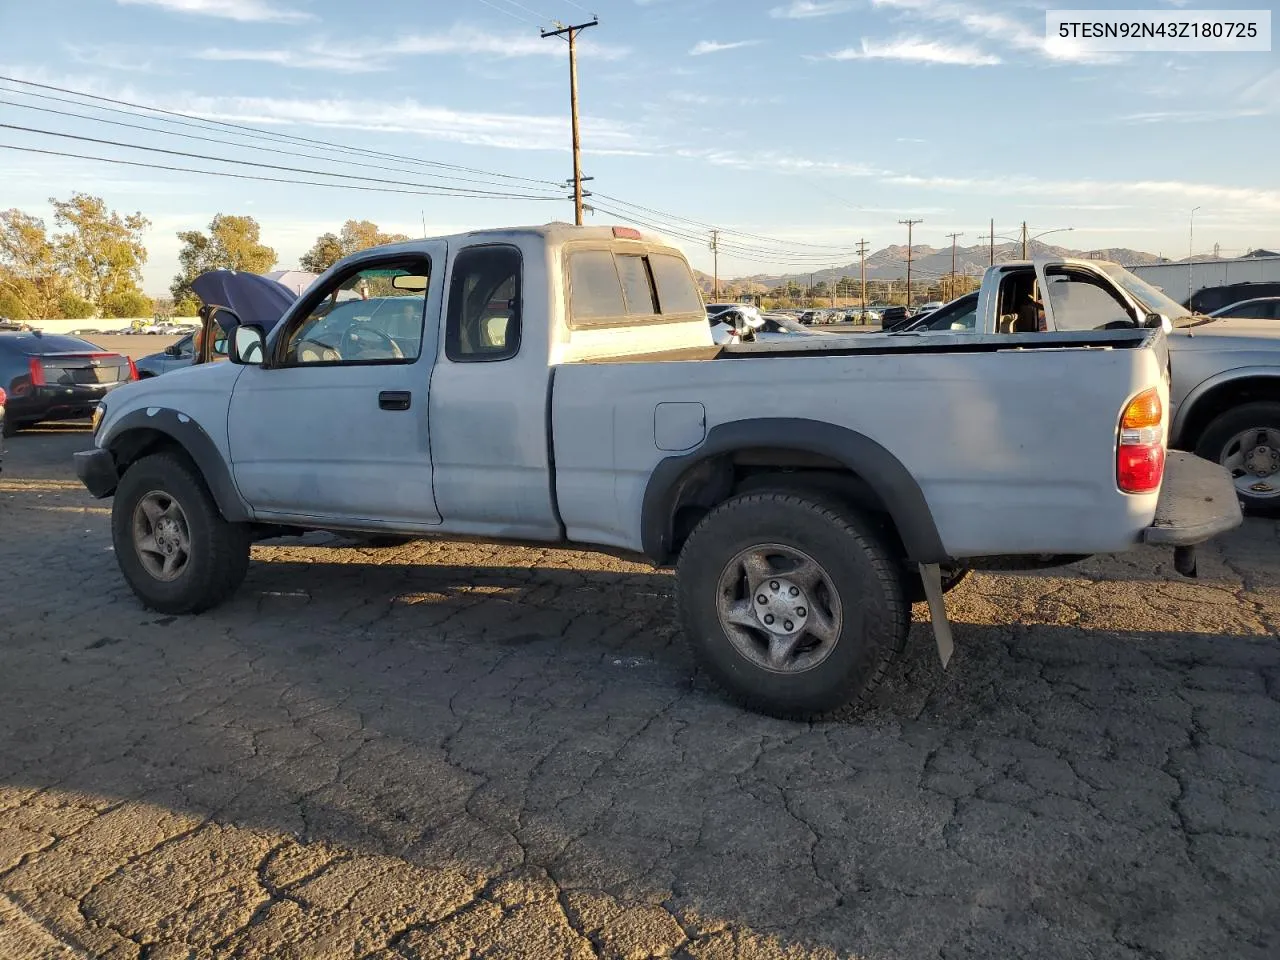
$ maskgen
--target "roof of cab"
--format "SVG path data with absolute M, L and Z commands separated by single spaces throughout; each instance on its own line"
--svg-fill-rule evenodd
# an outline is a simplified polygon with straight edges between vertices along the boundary
M 580 226 L 564 222 L 551 222 L 546 224 L 482 229 L 421 239 L 442 240 L 459 244 L 481 242 L 524 235 L 540 236 L 549 244 L 559 244 L 580 240 L 616 240 L 637 239 L 633 237 L 617 237 L 614 233 L 615 227 L 639 234 L 640 242 L 670 246 L 674 246 L 668 239 L 657 233 L 620 224 Z M 410 240 L 378 249 L 413 248 L 422 240 Z

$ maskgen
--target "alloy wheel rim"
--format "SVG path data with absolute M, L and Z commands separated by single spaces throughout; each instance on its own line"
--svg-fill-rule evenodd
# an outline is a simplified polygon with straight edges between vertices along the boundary
M 185 513 L 176 499 L 164 491 L 150 491 L 139 500 L 134 510 L 131 524 L 133 545 L 140 562 L 151 577 L 162 582 L 170 582 L 183 575 L 190 558 L 190 531 Z
M 1259 427 L 1240 432 L 1226 444 L 1219 461 L 1230 473 L 1238 493 L 1255 498 L 1269 498 L 1280 497 L 1280 430 L 1268 427 Z
M 795 674 L 810 670 L 822 663 L 834 650 L 844 623 L 839 593 L 825 568 L 804 551 L 783 544 L 769 543 L 751 546 L 739 552 L 724 566 L 717 585 L 717 614 L 723 630 L 737 652 L 754 665 L 774 673 Z

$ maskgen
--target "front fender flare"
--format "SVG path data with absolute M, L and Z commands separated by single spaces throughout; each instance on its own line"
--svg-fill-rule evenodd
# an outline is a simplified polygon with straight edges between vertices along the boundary
M 914 477 L 891 452 L 865 435 L 835 424 L 798 418 L 762 418 L 720 424 L 710 429 L 703 445 L 685 454 L 665 458 L 655 467 L 646 486 L 642 509 L 642 544 L 644 554 L 655 562 L 664 563 L 671 554 L 673 509 L 681 476 L 701 462 L 722 455 L 752 448 L 772 448 L 820 455 L 835 461 L 859 476 L 884 503 L 910 558 L 919 563 L 941 563 L 949 560 L 925 497 Z
M 1182 444 L 1187 421 L 1196 404 L 1206 395 L 1217 388 L 1232 382 L 1248 379 L 1259 378 L 1275 380 L 1280 386 L 1280 367 L 1267 365 L 1253 365 L 1229 369 L 1215 374 L 1196 385 L 1181 401 L 1170 427 L 1170 445 Z
M 252 519 L 249 507 L 240 496 L 226 461 L 207 432 L 189 415 L 169 408 L 154 406 L 135 410 L 112 422 L 97 445 L 111 451 L 119 467 L 122 456 L 128 462 L 134 453 L 130 448 L 130 436 L 138 437 L 144 431 L 160 433 L 179 445 L 196 465 L 224 518 L 231 522 L 244 522 Z

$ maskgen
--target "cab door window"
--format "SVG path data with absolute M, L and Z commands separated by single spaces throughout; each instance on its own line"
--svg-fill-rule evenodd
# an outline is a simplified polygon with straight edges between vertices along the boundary
M 411 363 L 421 354 L 426 295 L 430 277 L 430 262 L 424 257 L 416 256 L 368 265 L 338 278 L 331 287 L 313 298 L 309 308 L 291 323 L 283 338 L 284 365 L 330 364 Z
M 1048 294 L 1055 326 L 1058 330 L 1077 331 L 1132 328 L 1137 326 L 1137 318 L 1126 303 L 1109 283 L 1088 272 L 1051 267 L 1047 272 Z

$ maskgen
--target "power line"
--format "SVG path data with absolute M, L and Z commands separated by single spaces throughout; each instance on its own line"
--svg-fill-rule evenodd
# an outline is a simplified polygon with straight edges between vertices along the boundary
M 403 168 L 352 160 L 338 159 L 314 154 L 255 144 L 246 144 L 205 135 L 168 130 L 80 113 L 0 98 L 0 104 L 38 112 L 68 117 L 153 133 L 284 155 L 344 164 L 365 168 L 404 173 L 414 173 Z M 500 181 L 462 177 L 450 174 L 438 174 L 441 179 L 499 187 Z
M 537 18 L 541 21 L 547 23 L 558 23 L 555 19 L 532 9 L 517 0 L 503 0 L 509 5 L 525 11 Z
M 416 190 L 303 180 L 237 173 L 230 171 L 218 171 L 105 157 L 0 143 L 0 149 L 114 164 L 140 168 L 191 173 L 249 181 L 314 186 L 385 193 L 437 196 L 441 195 L 437 189 L 428 188 Z M 556 200 L 559 198 L 512 195 L 506 199 L 545 200 Z M 485 196 L 480 199 L 499 199 L 499 196 Z
M 254 139 L 266 138 L 306 144 L 323 149 L 396 160 L 426 166 L 511 180 L 535 183 L 558 187 L 553 181 L 540 180 L 460 165 L 422 159 L 351 146 L 292 134 L 287 134 L 229 121 L 204 118 L 181 112 L 88 93 L 54 85 L 46 84 L 0 75 L 0 80 L 15 84 L 63 93 L 82 98 L 162 115 L 167 119 L 155 118 L 157 122 L 172 123 L 206 129 L 212 127 L 244 132 Z M 10 90 L 6 92 L 29 96 L 61 100 L 44 94 L 35 94 L 25 90 Z M 107 110 L 112 108 L 93 106 L 94 109 Z M 129 112 L 114 110 L 110 112 Z
M 489 0 L 477 0 L 482 4 L 508 16 L 520 22 L 526 23 L 538 28 L 540 25 L 523 17 L 504 7 L 499 6 Z
M 167 155 L 254 167 L 256 168 L 363 181 L 367 182 L 407 186 L 430 187 L 440 195 L 473 195 L 513 198 L 525 198 L 519 194 L 426 184 L 416 182 L 364 176 L 229 158 L 197 153 L 145 146 L 110 140 L 10 124 L 0 123 L 0 128 L 79 141 Z
M 732 259 L 775 266 L 818 268 L 818 264 L 808 259 L 797 259 L 787 254 L 772 251 L 730 247 L 722 240 L 717 239 L 717 248 Z M 707 243 L 707 235 L 692 232 L 687 228 L 682 229 L 593 201 L 593 208 L 626 221 L 644 226 L 677 239 L 683 240 L 701 247 Z M 830 257 L 822 261 L 822 269 L 829 269 Z
M 688 224 L 709 229 L 717 229 L 723 232 L 750 239 L 791 246 L 825 250 L 848 251 L 846 247 L 834 245 L 816 244 L 799 241 L 793 241 L 745 232 L 684 217 L 641 205 L 606 194 L 601 193 L 597 195 L 620 204 L 641 210 L 668 219 L 681 221 Z

